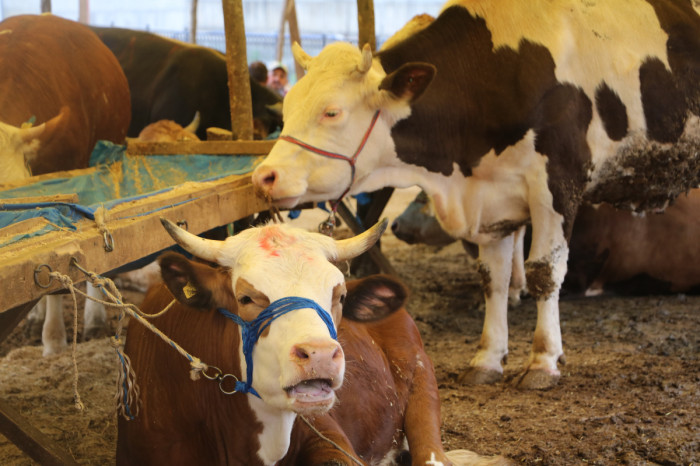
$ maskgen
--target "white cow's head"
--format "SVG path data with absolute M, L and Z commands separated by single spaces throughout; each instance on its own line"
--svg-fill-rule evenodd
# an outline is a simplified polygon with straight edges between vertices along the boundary
M 347 260 L 364 252 L 375 243 L 386 227 L 386 220 L 354 238 L 337 241 L 329 237 L 284 225 L 270 225 L 246 230 L 223 241 L 205 240 L 185 231 L 166 220 L 162 222 L 172 237 L 183 247 L 197 257 L 216 263 L 230 269 L 230 285 L 234 294 L 237 309 L 226 310 L 248 322 L 253 321 L 265 310 L 282 298 L 297 297 L 309 300 L 300 308 L 274 318 L 256 343 L 252 352 L 252 387 L 266 405 L 275 409 L 305 413 L 329 410 L 335 401 L 335 392 L 343 382 L 345 364 L 343 351 L 339 343 L 331 335 L 340 323 L 342 307 L 346 292 L 343 274 L 332 262 Z M 184 293 L 190 279 L 183 273 L 180 287 Z M 246 360 L 241 347 L 241 374 L 246 374 Z M 178 267 L 161 263 L 165 274 L 179 272 L 167 268 Z M 178 289 L 173 294 L 182 294 Z
M 308 72 L 290 91 L 284 99 L 284 127 L 283 134 L 267 157 L 253 174 L 253 181 L 259 194 L 284 207 L 291 207 L 300 202 L 321 201 L 338 198 L 352 185 L 351 193 L 359 191 L 366 176 L 376 168 L 393 164 L 395 153 L 390 131 L 395 122 L 410 115 L 410 103 L 424 91 L 435 73 L 434 66 L 424 63 L 407 63 L 388 75 L 367 45 L 362 51 L 347 43 L 329 44 L 316 58 L 309 57 L 297 43 L 292 47 L 295 58 Z M 354 175 L 348 159 L 352 159 L 362 145 L 361 151 L 357 154 Z M 335 154 L 340 157 L 320 155 L 320 151 Z M 371 123 L 379 111 L 376 123 Z
M 0 160 L 3 168 L 0 172 L 0 184 L 27 178 L 31 176 L 30 164 L 37 156 L 42 141 L 50 138 L 67 111 L 66 107 L 63 111 L 50 120 L 37 126 L 25 127 L 17 127 L 0 121 Z

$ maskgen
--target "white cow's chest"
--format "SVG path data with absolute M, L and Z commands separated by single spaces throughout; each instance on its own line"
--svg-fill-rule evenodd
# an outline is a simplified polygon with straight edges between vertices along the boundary
M 459 170 L 456 164 L 453 173 L 448 177 L 432 174 L 426 177 L 426 182 L 423 186 L 431 199 L 438 219 L 442 226 L 450 235 L 479 244 L 485 244 L 511 234 L 529 220 L 529 209 L 528 205 L 533 194 L 540 197 L 535 191 L 543 191 L 544 198 L 551 198 L 547 185 L 546 166 L 546 159 L 534 151 L 532 134 L 528 134 L 522 141 L 498 155 L 492 152 L 483 157 L 480 164 L 473 169 L 471 176 L 466 177 Z

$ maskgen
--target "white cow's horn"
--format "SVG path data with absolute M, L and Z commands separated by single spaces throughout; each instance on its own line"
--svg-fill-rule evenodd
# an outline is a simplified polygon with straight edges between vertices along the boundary
M 336 241 L 337 253 L 336 261 L 338 262 L 351 259 L 360 255 L 368 250 L 378 241 L 388 224 L 388 219 L 385 218 L 369 229 L 352 238 Z
M 360 73 L 366 73 L 370 70 L 372 63 L 372 52 L 371 48 L 369 44 L 365 44 L 362 50 L 362 55 L 360 63 L 357 68 Z
M 304 51 L 299 43 L 295 41 L 292 45 L 292 53 L 296 61 L 304 70 L 308 70 L 308 67 L 312 58 Z
M 223 242 L 214 240 L 205 239 L 192 234 L 174 224 L 173 222 L 161 217 L 160 220 L 166 230 L 175 241 L 186 250 L 197 257 L 212 262 L 216 262 Z

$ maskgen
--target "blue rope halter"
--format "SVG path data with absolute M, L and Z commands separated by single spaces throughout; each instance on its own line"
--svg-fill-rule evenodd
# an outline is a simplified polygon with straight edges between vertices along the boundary
M 314 309 L 326 325 L 332 338 L 337 341 L 337 333 L 330 315 L 313 300 L 300 297 L 285 297 L 273 302 L 266 308 L 252 321 L 247 321 L 223 308 L 217 309 L 221 314 L 235 322 L 242 328 L 243 348 L 247 370 L 246 382 L 236 380 L 235 392 L 250 393 L 261 398 L 252 386 L 253 374 L 253 364 L 252 355 L 253 349 L 260 336 L 273 320 L 285 314 L 294 310 L 309 308 Z

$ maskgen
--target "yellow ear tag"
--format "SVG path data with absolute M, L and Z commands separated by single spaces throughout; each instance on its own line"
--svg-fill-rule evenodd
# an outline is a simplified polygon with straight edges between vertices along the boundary
M 186 298 L 189 299 L 197 294 L 197 290 L 189 281 L 183 288 L 183 292 Z

